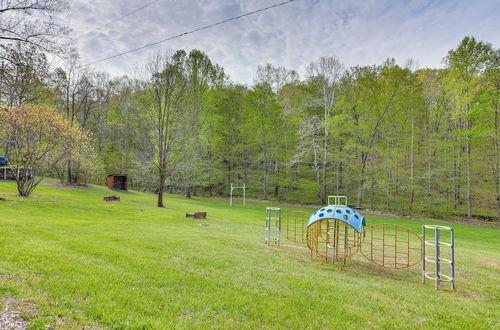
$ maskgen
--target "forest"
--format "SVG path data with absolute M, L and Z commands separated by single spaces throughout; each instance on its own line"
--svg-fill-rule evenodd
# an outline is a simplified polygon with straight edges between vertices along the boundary
M 34 175 L 40 177 L 55 177 L 68 184 L 104 183 L 108 173 L 125 173 L 129 175 L 129 185 L 134 189 L 158 194 L 158 206 L 168 205 L 168 198 L 163 202 L 163 192 L 180 193 L 186 196 L 227 196 L 230 184 L 246 184 L 248 198 L 305 204 L 325 204 L 329 195 L 345 195 L 353 206 L 401 215 L 415 215 L 439 218 L 474 218 L 496 220 L 500 217 L 500 133 L 499 129 L 500 51 L 489 43 L 467 35 L 456 47 L 443 56 L 443 68 L 418 68 L 411 59 L 402 65 L 388 55 L 384 62 L 366 66 L 347 67 L 332 53 L 311 61 L 301 75 L 299 69 L 264 63 L 256 68 L 252 84 L 246 85 L 232 80 L 224 71 L 223 63 L 216 64 L 201 50 L 160 51 L 146 59 L 137 74 L 118 77 L 83 66 L 76 51 L 56 61 L 45 49 L 21 40 L 0 43 L 0 103 L 4 109 L 49 109 L 73 126 L 80 128 L 89 140 L 85 153 L 43 166 L 34 167 Z M 15 150 L 11 134 L 1 135 L 0 153 L 19 167 L 28 166 Z

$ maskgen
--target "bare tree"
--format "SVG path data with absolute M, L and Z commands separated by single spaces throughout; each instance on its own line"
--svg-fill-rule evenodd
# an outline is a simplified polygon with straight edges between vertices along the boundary
M 96 109 L 98 104 L 97 93 L 96 73 L 87 68 L 79 66 L 79 60 L 77 54 L 72 54 L 65 62 L 64 68 L 58 68 L 55 73 L 55 86 L 59 93 L 59 100 L 60 106 L 64 111 L 66 118 L 72 125 L 77 124 L 83 129 L 87 129 L 88 120 Z M 80 182 L 79 164 L 68 160 L 67 169 L 67 179 L 68 183 L 76 183 Z
M 69 32 L 68 28 L 57 23 L 54 14 L 62 12 L 68 8 L 67 0 L 2 0 L 0 3 L 0 42 L 4 44 L 11 42 L 20 42 L 30 44 L 42 50 L 52 52 L 60 50 L 63 43 L 62 40 Z
M 45 54 L 32 45 L 17 42 L 12 44 L 0 45 L 0 100 L 11 107 L 26 103 L 34 102 L 40 99 L 42 90 L 47 87 L 49 67 Z
M 183 51 L 178 51 L 172 55 L 156 54 L 146 66 L 148 77 L 146 86 L 147 94 L 145 102 L 154 129 L 153 140 L 155 145 L 157 156 L 155 162 L 159 177 L 158 186 L 158 194 L 157 207 L 164 207 L 163 198 L 163 194 L 165 190 L 165 184 L 168 174 L 170 156 L 182 126 L 182 122 L 184 113 L 184 102 L 186 95 L 188 85 L 186 75 L 186 53 Z

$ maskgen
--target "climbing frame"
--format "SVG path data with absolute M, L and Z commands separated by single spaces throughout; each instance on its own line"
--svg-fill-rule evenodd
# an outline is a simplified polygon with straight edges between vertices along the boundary
M 376 264 L 387 268 L 398 269 L 402 269 L 410 267 L 418 263 L 422 260 L 422 240 L 420 236 L 409 229 L 396 224 L 377 224 L 368 227 L 362 232 L 361 252 L 367 259 Z
M 292 211 L 285 214 L 282 220 L 282 224 L 281 233 L 287 239 L 293 242 L 298 243 L 306 243 L 306 224 L 308 216 L 306 212 L 300 211 Z

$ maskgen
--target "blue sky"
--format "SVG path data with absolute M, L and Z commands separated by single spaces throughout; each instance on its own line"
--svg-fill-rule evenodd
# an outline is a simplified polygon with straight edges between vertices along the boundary
M 95 65 L 95 69 L 104 70 L 114 75 L 133 74 L 153 53 L 161 50 L 170 51 L 182 48 L 188 50 L 196 48 L 206 52 L 213 61 L 223 66 L 233 80 L 243 83 L 252 83 L 258 65 L 269 63 L 304 72 L 306 65 L 322 56 L 337 56 L 345 66 L 380 64 L 388 57 L 394 57 L 401 65 L 411 58 L 421 67 L 442 67 L 441 61 L 449 49 L 455 48 L 465 35 L 472 35 L 479 39 L 492 43 L 495 48 L 500 48 L 500 0 L 478 0 L 474 1 L 450 0 L 413 0 L 399 1 L 377 0 L 297 0 L 289 4 L 249 17 Z M 88 3 L 86 7 L 72 15 L 66 14 L 63 18 L 72 28 L 83 63 L 90 62 L 211 23 L 276 3 L 281 0 L 162 0 L 104 29 L 93 31 L 98 27 L 143 5 L 152 0 L 75 0 L 72 4 L 73 11 Z

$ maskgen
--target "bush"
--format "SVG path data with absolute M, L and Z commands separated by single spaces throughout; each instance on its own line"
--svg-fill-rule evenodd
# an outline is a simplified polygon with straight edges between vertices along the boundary
M 73 125 L 67 120 L 52 109 L 45 106 L 34 106 L 24 105 L 19 107 L 4 110 L 0 119 L 0 138 L 8 142 L 10 154 L 9 164 L 12 168 L 14 173 L 30 171 L 32 175 L 16 175 L 18 191 L 21 196 L 29 196 L 46 174 L 52 170 L 60 163 L 67 161 L 77 161 L 83 163 L 87 166 L 91 166 L 89 159 L 93 157 L 90 137 L 77 126 Z

